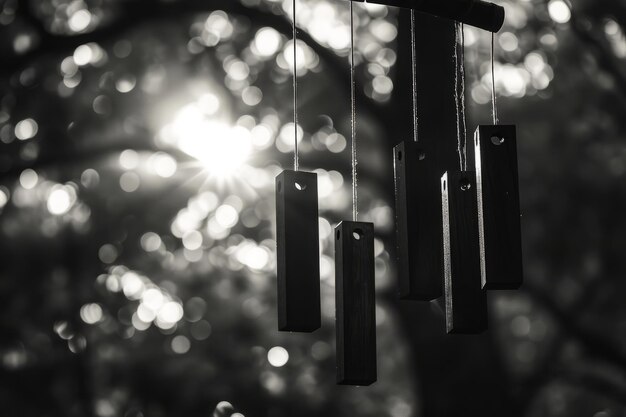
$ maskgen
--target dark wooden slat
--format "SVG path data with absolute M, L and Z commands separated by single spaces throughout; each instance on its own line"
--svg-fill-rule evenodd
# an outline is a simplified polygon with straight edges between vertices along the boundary
M 443 294 L 443 232 L 441 228 L 442 217 L 440 205 L 441 199 L 439 190 L 440 178 L 445 171 L 455 170 L 458 166 L 457 145 L 455 140 L 442 140 L 442 138 L 455 138 L 457 134 L 456 123 L 454 79 L 455 69 L 452 58 L 455 47 L 455 26 L 453 22 L 422 13 L 416 13 L 416 39 L 430 39 L 434 41 L 416 42 L 417 65 L 415 69 L 417 73 L 417 90 L 420 97 L 428 97 L 428 105 L 418 105 L 418 131 L 419 145 L 426 149 L 426 161 L 437 170 L 433 186 L 437 188 L 437 195 L 432 202 L 438 204 L 432 215 L 431 221 L 438 229 L 431 245 L 434 261 L 440 263 L 440 281 Z M 409 90 L 406 98 L 410 103 L 411 95 Z M 410 51 L 406 50 L 404 55 L 410 56 Z M 405 122 L 410 123 L 411 117 Z
M 515 125 L 503 125 L 499 126 L 483 125 L 476 130 L 474 144 L 474 152 L 478 198 L 479 230 L 481 257 L 482 287 L 490 290 L 517 289 L 522 285 L 523 280 L 518 169 Z
M 443 291 L 442 241 L 442 233 L 440 225 L 441 207 L 439 180 L 441 173 L 433 154 L 427 151 L 424 145 L 413 141 L 405 141 L 394 147 L 394 169 L 396 212 L 396 230 L 397 240 L 399 293 L 401 298 L 417 300 L 432 300 L 441 296 Z
M 335 279 L 336 293 L 336 335 L 337 357 L 337 383 L 344 385 L 369 385 L 377 380 L 376 342 L 375 296 L 374 267 L 374 228 L 372 223 L 344 221 L 335 227 L 335 253 L 336 275 Z
M 276 220 L 278 307 L 278 327 L 280 331 L 311 332 L 319 328 L 321 324 L 320 301 L 319 248 L 317 173 L 285 170 L 276 177 Z
M 367 0 L 367 3 L 372 3 L 405 8 L 409 8 L 420 12 L 470 25 L 482 29 L 493 32 L 498 32 L 504 23 L 505 11 L 503 7 L 495 4 L 479 0 Z M 353 1 L 364 2 L 364 0 L 351 0 Z
M 470 171 L 463 172 L 447 172 L 442 176 L 441 181 L 444 245 L 445 295 L 446 317 L 446 325 L 448 333 L 463 334 L 474 334 L 483 332 L 487 327 L 487 314 L 486 293 L 481 287 L 480 254 L 478 236 L 477 201 L 475 186 L 475 173 Z

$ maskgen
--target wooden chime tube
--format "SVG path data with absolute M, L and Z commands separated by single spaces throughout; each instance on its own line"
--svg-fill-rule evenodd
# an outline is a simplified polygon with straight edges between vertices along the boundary
M 498 32 L 504 23 L 505 11 L 503 7 L 489 2 L 478 0 L 351 0 L 354 1 L 372 3 L 412 9 L 417 11 L 452 20 L 492 32 Z
M 479 228 L 481 259 L 481 276 L 483 289 L 518 289 L 523 281 L 518 169 L 515 125 L 482 125 L 477 128 L 475 135 L 474 152 L 478 200 Z
M 398 251 L 398 272 L 400 297 L 404 299 L 423 300 L 432 300 L 442 296 L 442 236 L 440 225 L 441 214 L 439 181 L 440 173 L 433 157 L 426 150 L 423 144 L 413 141 L 405 141 L 394 147 L 394 169 L 396 212 L 396 224 Z
M 317 174 L 308 172 L 285 170 L 276 177 L 277 280 L 278 286 L 278 327 L 280 331 L 311 332 L 319 328 L 321 324 L 320 301 L 318 208 Z
M 479 333 L 487 329 L 487 308 L 486 293 L 481 287 L 480 253 L 478 235 L 477 203 L 475 173 L 470 171 L 462 172 L 447 172 L 442 176 L 441 181 L 444 245 L 445 302 L 446 312 L 446 325 L 448 333 L 467 334 Z
M 343 221 L 335 227 L 336 299 L 336 336 L 337 358 L 337 383 L 344 385 L 370 385 L 377 380 L 376 344 L 374 265 L 374 227 L 372 223 Z

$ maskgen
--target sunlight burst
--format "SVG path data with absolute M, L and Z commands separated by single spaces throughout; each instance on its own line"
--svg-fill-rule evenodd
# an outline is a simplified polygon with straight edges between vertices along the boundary
M 224 178 L 232 175 L 247 161 L 252 149 L 252 137 L 249 130 L 240 126 L 232 127 L 220 121 L 212 120 L 197 104 L 190 104 L 179 111 L 171 127 L 178 146 L 181 150 L 201 162 L 203 166 L 212 176 Z

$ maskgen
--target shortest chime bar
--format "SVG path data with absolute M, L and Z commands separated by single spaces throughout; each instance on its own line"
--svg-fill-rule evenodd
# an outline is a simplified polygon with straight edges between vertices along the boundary
M 337 383 L 344 385 L 369 385 L 375 382 L 377 378 L 376 343 L 374 251 L 374 228 L 372 223 L 343 221 L 335 227 L 336 299 L 336 336 L 337 358 Z
M 523 280 L 518 169 L 515 125 L 480 125 L 475 133 L 474 153 L 478 202 L 478 211 L 481 260 L 481 276 L 483 288 L 490 290 L 518 289 L 521 285 Z
M 474 172 L 467 171 L 463 172 L 446 172 L 441 179 L 444 249 L 445 298 L 446 321 L 447 333 L 468 334 L 482 333 L 487 327 L 487 306 L 486 293 L 481 287 L 480 255 L 478 237 L 477 203 Z
M 394 169 L 396 212 L 396 225 L 398 252 L 399 294 L 401 298 L 426 301 L 436 299 L 442 295 L 442 245 L 440 196 L 439 181 L 440 174 L 432 156 L 427 154 L 426 150 L 422 144 L 414 141 L 405 141 L 394 147 Z
M 317 174 L 308 172 L 285 170 L 276 177 L 277 282 L 278 286 L 278 327 L 280 331 L 311 332 L 319 328 L 321 324 L 320 301 L 319 254 L 318 204 L 317 181 Z

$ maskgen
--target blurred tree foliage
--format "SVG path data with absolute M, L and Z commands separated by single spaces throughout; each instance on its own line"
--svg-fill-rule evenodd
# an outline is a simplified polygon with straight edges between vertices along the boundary
M 291 0 L 80 0 L 28 1 L 0 1 L 0 173 L 0 248 L 0 406 L 5 416 L 229 416 L 344 415 L 404 417 L 413 415 L 610 416 L 626 413 L 626 321 L 623 255 L 626 158 L 623 111 L 626 91 L 626 6 L 613 0 L 502 1 L 508 18 L 496 41 L 496 72 L 501 120 L 518 124 L 526 281 L 521 291 L 490 294 L 491 331 L 475 338 L 446 336 L 438 304 L 396 302 L 390 147 L 411 134 L 410 91 L 409 45 L 407 12 L 373 5 L 355 7 L 356 36 L 360 211 L 363 219 L 376 222 L 379 382 L 364 389 L 334 385 L 334 309 L 332 225 L 348 215 L 350 206 L 348 48 L 349 44 L 348 7 L 345 1 L 300 0 L 298 10 L 299 133 L 302 165 L 319 175 L 323 328 L 310 336 L 276 332 L 273 224 L 273 177 L 291 164 L 294 126 L 291 122 Z M 465 27 L 469 127 L 489 121 L 491 80 L 489 35 Z

